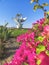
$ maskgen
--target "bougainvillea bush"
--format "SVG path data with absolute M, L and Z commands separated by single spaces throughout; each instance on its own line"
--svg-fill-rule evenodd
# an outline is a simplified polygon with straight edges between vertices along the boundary
M 35 21 L 37 22 L 33 24 L 32 30 L 29 30 L 28 32 L 17 37 L 17 42 L 21 43 L 21 44 L 18 50 L 17 49 L 12 59 L 9 63 L 5 63 L 4 65 L 49 65 L 49 20 L 47 19 L 41 18 L 43 19 L 41 19 L 37 21 Z

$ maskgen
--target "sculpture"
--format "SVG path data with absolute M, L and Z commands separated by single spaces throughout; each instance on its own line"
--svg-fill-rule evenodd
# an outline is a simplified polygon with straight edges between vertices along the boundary
M 22 22 L 26 21 L 27 17 L 25 17 L 23 18 L 21 14 L 17 14 L 15 18 L 12 19 L 16 22 L 17 28 L 22 28 L 22 24 L 23 26 Z

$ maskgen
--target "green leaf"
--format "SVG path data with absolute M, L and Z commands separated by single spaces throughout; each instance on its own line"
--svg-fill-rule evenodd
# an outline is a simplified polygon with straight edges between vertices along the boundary
M 37 65 L 40 65 L 41 61 L 42 60 L 37 60 Z
M 36 0 L 34 1 L 38 3 L 39 0 Z
M 47 12 L 46 12 L 49 16 L 49 11 Z
M 38 4 L 38 9 L 44 9 L 43 6 L 39 5 Z
M 33 29 L 36 30 L 38 29 L 38 24 L 34 24 L 36 25 L 33 25 Z
M 48 3 L 43 3 L 42 6 L 45 7 L 43 6 L 48 6 Z
M 49 50 L 47 50 L 46 53 L 49 57 Z
M 25 61 L 24 64 L 24 65 L 28 65 Z
M 41 9 L 43 10 L 45 8 L 41 5 L 38 4 L 34 5 L 34 9 L 33 7 L 34 10 Z
M 34 5 L 34 8 L 32 9 L 37 10 L 38 8 L 38 4 Z
M 44 37 L 40 36 L 37 38 L 41 43 L 43 41 Z
M 38 54 L 43 51 L 45 50 L 45 46 L 44 46 L 40 44 L 40 46 L 39 44 L 37 48 L 36 49 L 36 53 Z

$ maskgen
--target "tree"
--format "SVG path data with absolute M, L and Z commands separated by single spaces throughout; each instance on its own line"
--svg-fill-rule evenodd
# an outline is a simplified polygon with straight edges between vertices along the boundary
M 33 10 L 37 11 L 35 10 L 40 9 L 42 9 L 44 12 L 44 16 L 46 19 L 46 16 L 49 18 L 49 16 L 47 16 L 48 14 L 49 15 L 46 9 L 44 9 L 45 6 L 49 6 L 49 4 L 47 3 L 45 3 L 41 4 L 43 5 L 39 4 L 39 0 L 31 0 L 30 3 L 32 4 L 34 1 L 36 3 L 33 8 Z

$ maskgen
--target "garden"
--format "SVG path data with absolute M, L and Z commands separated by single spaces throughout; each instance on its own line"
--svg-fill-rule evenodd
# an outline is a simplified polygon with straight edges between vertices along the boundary
M 37 21 L 35 21 L 37 22 L 33 24 L 33 27 L 31 31 L 31 29 L 27 30 L 29 31 L 25 33 L 18 36 L 16 40 L 17 40 L 18 43 L 20 43 L 20 45 L 18 49 L 16 50 L 14 55 L 13 56 L 12 60 L 9 62 L 7 62 L 3 65 L 44 65 L 42 64 L 47 65 L 49 65 L 49 19 L 48 18 L 44 19 L 46 18 L 43 18 L 41 19 Z
M 2 65 L 3 62 L 3 65 L 49 65 L 49 11 L 48 11 L 45 9 L 44 8 L 45 6 L 49 6 L 48 3 L 43 3 L 41 6 L 38 2 L 38 0 L 31 0 L 31 3 L 35 2 L 36 4 L 34 6 L 34 10 L 38 9 L 42 9 L 44 12 L 44 17 L 38 20 L 34 23 L 32 24 L 32 28 L 31 29 L 27 28 L 29 29 L 24 28 L 18 29 L 14 28 L 16 29 L 9 29 L 6 27 L 8 24 L 9 23 L 5 24 L 5 26 L 1 26 L 0 29 L 0 56 L 1 60 L 0 58 L 1 61 L 2 59 L 1 64 Z M 11 52 L 10 54 L 9 56 L 9 52 Z
M 12 58 L 12 56 L 15 52 L 15 51 L 18 47 L 19 49 L 20 43 L 16 42 L 17 35 L 18 36 L 21 34 L 23 34 L 27 32 L 27 29 L 23 29 L 11 28 L 13 29 L 5 27 L 9 24 L 7 22 L 4 26 L 0 26 L 0 64 L 2 65 L 5 61 L 6 58 L 7 60 L 9 56 L 9 61 L 11 56 Z M 21 30 L 21 31 L 20 32 L 20 30 Z

